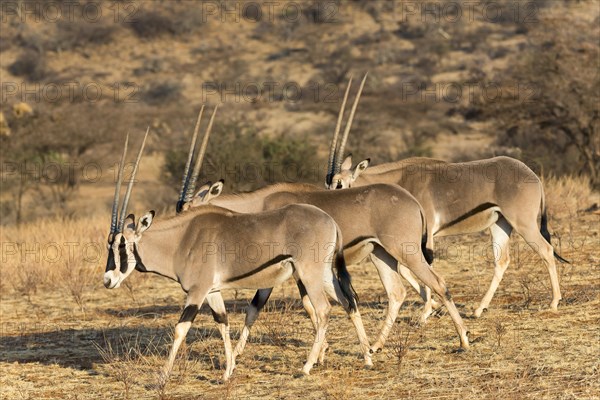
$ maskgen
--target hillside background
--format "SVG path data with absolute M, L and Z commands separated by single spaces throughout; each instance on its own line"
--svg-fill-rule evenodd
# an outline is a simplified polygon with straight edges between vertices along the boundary
M 544 177 L 559 175 L 585 176 L 595 187 L 600 183 L 599 96 L 600 3 L 596 1 L 538 1 L 518 2 L 510 1 L 483 1 L 475 8 L 468 2 L 301 1 L 293 2 L 182 1 L 130 2 L 81 1 L 70 13 L 63 2 L 3 2 L 0 38 L 0 70 L 2 84 L 0 154 L 2 163 L 1 224 L 21 223 L 48 216 L 79 218 L 108 213 L 113 190 L 115 170 L 126 132 L 130 132 L 135 150 L 147 125 L 151 135 L 131 205 L 138 214 L 149 206 L 161 210 L 174 207 L 187 146 L 200 105 L 220 106 L 204 166 L 202 180 L 225 178 L 229 190 L 247 191 L 280 180 L 323 182 L 328 147 L 348 78 L 354 78 L 351 100 L 364 73 L 369 73 L 347 148 L 357 162 L 369 156 L 374 165 L 411 156 L 429 156 L 451 161 L 462 161 L 504 154 L 519 158 Z

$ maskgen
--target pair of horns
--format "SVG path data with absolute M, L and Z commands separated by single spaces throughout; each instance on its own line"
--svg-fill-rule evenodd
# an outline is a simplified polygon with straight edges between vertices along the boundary
M 185 203 L 189 202 L 193 197 L 197 180 L 198 179 L 201 167 L 206 150 L 210 133 L 211 132 L 215 116 L 218 106 L 215 106 L 207 127 L 198 155 L 194 157 L 195 148 L 203 112 L 204 110 L 204 104 L 199 112 L 186 162 L 179 199 L 177 205 L 177 212 L 179 212 Z M 195 163 L 193 171 L 190 171 L 190 167 L 195 157 Z
M 112 208 L 112 212 L 110 234 L 122 231 L 124 226 L 124 220 L 125 222 L 127 208 L 139 164 L 150 128 L 148 127 L 137 156 L 129 183 L 127 187 L 126 192 L 121 209 L 120 214 L 117 213 L 118 211 L 120 188 L 122 182 L 123 174 L 129 139 L 129 133 L 127 134 L 123 151 L 120 163 Z
M 327 183 L 331 183 L 331 180 L 335 174 L 339 172 L 343 159 L 344 150 L 354 117 L 358 104 L 368 73 L 368 71 L 364 76 L 361 83 L 353 104 L 350 115 L 340 142 L 338 147 L 338 139 L 344 112 L 349 93 L 352 83 L 352 78 L 351 76 L 347 86 L 338 118 L 333 138 L 331 143 L 328 164 L 328 170 L 326 179 Z

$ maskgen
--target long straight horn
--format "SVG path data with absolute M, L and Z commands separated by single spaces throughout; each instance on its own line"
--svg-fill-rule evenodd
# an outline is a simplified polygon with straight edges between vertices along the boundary
M 368 71 L 364 76 L 354 101 L 348 121 L 346 125 L 344 133 L 341 140 L 340 146 L 336 154 L 338 155 L 336 158 L 336 173 L 338 172 L 343 160 L 344 154 L 344 150 L 346 143 L 352 124 L 361 94 L 368 75 Z
M 149 127 L 148 127 L 143 140 L 135 162 L 131 177 L 126 191 L 121 210 L 119 218 L 118 228 L 120 232 L 123 229 L 126 216 L 126 212 L 132 189 L 139 164 L 143 151 L 145 144 L 149 131 Z
M 191 200 L 194 194 L 196 182 L 199 176 L 200 171 L 204 156 L 207 147 L 208 141 L 218 107 L 218 104 L 214 109 L 212 114 L 205 134 L 197 157 L 192 175 L 190 178 L 189 184 L 186 195 L 184 201 L 187 202 Z
M 119 166 L 119 168 L 113 201 L 112 210 L 111 223 L 110 234 L 116 233 L 117 229 L 118 210 L 119 200 L 120 188 L 122 181 L 124 166 L 128 145 L 129 132 L 127 133 L 126 139 L 122 155 Z
M 352 82 L 352 77 L 350 77 L 340 110 L 333 138 L 330 147 L 330 151 L 329 155 L 327 176 L 326 179 L 327 183 L 331 183 L 331 179 L 335 173 L 334 169 L 336 164 L 336 151 L 340 128 L 341 128 L 341 123 L 345 109 L 345 107 Z
M 194 131 L 184 171 L 180 193 L 179 202 L 183 201 L 187 192 L 187 189 L 190 177 L 189 175 L 192 162 L 198 134 L 201 120 L 204 108 L 203 104 L 198 115 L 197 120 Z

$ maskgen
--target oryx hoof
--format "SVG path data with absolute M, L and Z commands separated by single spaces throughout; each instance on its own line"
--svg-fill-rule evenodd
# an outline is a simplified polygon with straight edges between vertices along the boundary
M 483 309 L 478 309 L 474 312 L 473 317 L 476 318 L 480 318 L 484 312 L 488 312 L 488 309 L 486 308 L 481 308 Z
M 370 348 L 369 351 L 370 354 L 381 353 L 382 351 L 382 346 L 374 346 Z
M 310 376 L 310 371 L 308 371 L 303 368 L 298 373 L 294 374 L 294 378 L 299 379 L 304 378 L 308 376 Z

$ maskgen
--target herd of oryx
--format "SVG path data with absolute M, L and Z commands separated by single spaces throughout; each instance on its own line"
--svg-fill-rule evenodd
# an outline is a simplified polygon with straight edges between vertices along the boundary
M 275 287 L 291 277 L 295 279 L 305 308 L 315 329 L 314 341 L 302 372 L 308 375 L 315 362 L 322 362 L 328 346 L 325 336 L 330 309 L 329 296 L 342 305 L 355 326 L 366 368 L 372 365 L 371 354 L 381 350 L 395 321 L 406 294 L 400 275 L 420 293 L 426 303 L 421 319 L 426 319 L 437 305 L 431 297 L 431 289 L 437 294 L 451 317 L 459 337 L 461 350 L 469 347 L 468 332 L 443 279 L 430 267 L 433 260 L 433 237 L 477 232 L 489 228 L 494 246 L 495 270 L 490 286 L 475 313 L 478 318 L 488 306 L 509 264 L 508 242 L 513 229 L 522 236 L 541 257 L 548 268 L 552 286 L 551 309 L 556 310 L 561 296 L 554 257 L 566 261 L 554 252 L 548 231 L 544 194 L 540 179 L 524 164 L 516 159 L 501 157 L 462 163 L 451 163 L 425 158 L 413 158 L 368 168 L 369 159 L 352 168 L 351 157 L 343 158 L 344 149 L 366 78 L 366 74 L 356 95 L 343 135 L 339 136 L 352 79 L 346 89 L 331 145 L 325 186 L 329 191 L 310 184 L 280 183 L 245 194 L 221 195 L 223 182 L 205 184 L 196 191 L 196 185 L 217 108 L 212 113 L 199 152 L 194 154 L 204 106 L 200 111 L 191 142 L 175 216 L 155 220 L 155 212 L 151 211 L 137 220 L 126 212 L 135 176 L 147 137 L 147 131 L 137 156 L 121 209 L 118 214 L 119 197 L 128 142 L 126 138 L 115 189 L 104 284 L 108 288 L 117 288 L 133 270 L 156 273 L 177 281 L 187 294 L 185 307 L 175 329 L 173 346 L 160 379 L 166 380 L 172 369 L 177 352 L 202 304 L 206 300 L 224 340 L 226 362 L 225 381 L 233 374 L 236 357 L 243 352 L 251 328 Z M 375 343 L 370 346 L 359 312 L 357 299 L 346 264 L 357 264 L 368 258 L 374 264 L 388 297 L 387 315 Z M 232 348 L 222 289 L 258 289 L 248 308 L 244 327 L 236 347 Z M 254 251 L 250 257 L 232 253 L 231 249 L 249 248 L 269 244 L 268 251 Z

